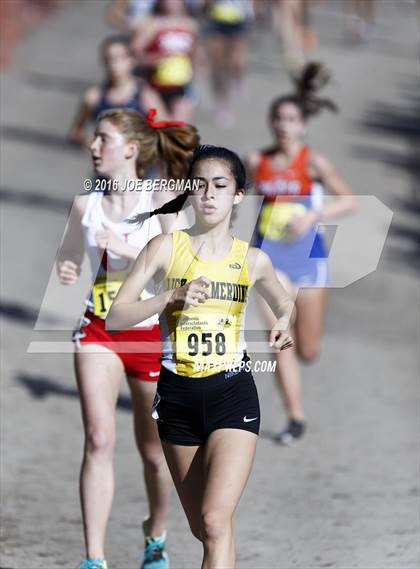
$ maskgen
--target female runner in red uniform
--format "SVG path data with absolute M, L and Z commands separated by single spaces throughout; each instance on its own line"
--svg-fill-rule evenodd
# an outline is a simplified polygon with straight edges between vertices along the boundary
M 149 83 L 159 94 L 169 115 L 174 119 L 186 121 L 190 120 L 194 106 L 193 86 L 194 64 L 197 48 L 198 27 L 194 19 L 187 15 L 184 0 L 157 0 L 152 15 L 141 23 L 134 34 L 132 45 L 140 65 L 150 67 Z
M 107 110 L 98 122 L 91 148 L 92 159 L 97 174 L 108 178 L 113 186 L 108 195 L 96 191 L 80 197 L 73 212 L 57 262 L 58 275 L 62 284 L 73 285 L 79 276 L 84 254 L 88 253 L 95 279 L 80 328 L 75 333 L 75 367 L 85 431 L 85 444 L 80 481 L 81 500 L 87 555 L 80 565 L 80 569 L 106 569 L 104 550 L 105 534 L 114 492 L 113 455 L 115 440 L 115 418 L 116 406 L 123 373 L 127 377 L 133 400 L 135 433 L 138 449 L 143 460 L 145 482 L 150 508 L 149 517 L 143 526 L 146 539 L 146 548 L 142 569 L 168 569 L 165 547 L 165 523 L 169 504 L 170 480 L 155 425 L 150 414 L 160 368 L 160 334 L 156 315 L 116 334 L 110 334 L 105 327 L 105 317 L 118 289 L 137 256 L 151 238 L 161 233 L 161 225 L 156 217 L 139 230 L 126 222 L 126 218 L 157 207 L 151 191 L 124 191 L 124 183 L 143 177 L 145 168 L 156 161 L 166 168 L 167 177 L 180 178 L 184 176 L 187 162 L 198 142 L 197 130 L 189 125 L 165 126 L 154 122 L 152 113 L 147 119 L 134 110 Z M 150 297 L 151 293 L 146 291 L 145 296 Z
M 325 108 L 336 109 L 332 101 L 317 98 L 316 90 L 328 81 L 329 75 L 320 64 L 312 63 L 305 67 L 300 78 L 296 80 L 296 93 L 277 98 L 270 106 L 269 119 L 274 137 L 274 144 L 265 150 L 252 153 L 246 162 L 254 181 L 256 192 L 264 198 L 257 226 L 256 245 L 269 255 L 280 279 L 291 296 L 296 299 L 297 318 L 294 329 L 295 348 L 284 353 L 278 354 L 276 372 L 289 420 L 288 424 L 278 437 L 281 443 L 290 444 L 302 436 L 305 429 L 305 419 L 301 396 L 298 357 L 305 362 L 313 362 L 319 354 L 325 307 L 325 290 L 328 280 L 327 253 L 319 224 L 329 219 L 352 212 L 355 207 L 355 199 L 349 186 L 344 182 L 330 162 L 323 156 L 313 151 L 303 142 L 308 118 Z M 340 198 L 325 205 L 322 198 L 323 188 Z M 270 327 L 274 317 L 265 303 L 261 305 L 266 322 Z

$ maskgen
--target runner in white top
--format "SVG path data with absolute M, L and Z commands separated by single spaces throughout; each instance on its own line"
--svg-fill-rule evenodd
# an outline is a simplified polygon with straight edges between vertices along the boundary
M 131 262 L 129 258 L 116 254 L 112 250 L 103 252 L 98 246 L 97 238 L 102 232 L 110 231 L 130 246 L 141 251 L 151 239 L 162 232 L 162 228 L 159 219 L 155 217 L 148 219 L 140 230 L 125 220 L 115 222 L 108 218 L 103 208 L 111 209 L 113 205 L 108 205 L 109 197 L 100 192 L 93 192 L 88 197 L 81 222 L 84 235 L 85 249 L 90 261 L 92 274 L 98 275 L 95 280 L 99 283 L 105 279 L 110 281 L 112 276 L 116 277 L 116 282 L 122 282 L 122 279 L 131 267 Z M 135 215 L 154 208 L 152 191 L 141 191 L 135 193 L 137 202 L 127 217 Z M 87 309 L 95 314 L 95 300 L 100 318 L 105 318 L 107 299 L 103 292 L 98 289 L 95 296 L 93 289 L 86 302 Z M 149 328 L 158 323 L 157 314 L 134 326 L 140 328 Z M 143 293 L 144 299 L 149 297 L 154 293 L 152 284 Z
M 81 503 L 86 541 L 86 558 L 79 564 L 80 569 L 107 569 L 104 552 L 105 533 L 112 503 L 114 486 L 113 455 L 115 440 L 115 411 L 123 373 L 127 376 L 133 402 L 135 432 L 138 449 L 143 460 L 145 482 L 149 504 L 149 515 L 142 527 L 147 541 L 142 569 L 167 569 L 168 563 L 165 551 L 165 529 L 171 484 L 155 425 L 150 412 L 160 368 L 160 332 L 154 315 L 132 328 L 114 333 L 107 332 L 104 319 L 116 294 L 132 264 L 148 240 L 161 232 L 160 220 L 152 219 L 141 229 L 124 221 L 139 212 L 150 211 L 151 200 L 155 208 L 165 199 L 162 192 L 129 192 L 122 190 L 128 181 L 142 179 L 146 167 L 157 162 L 167 178 L 184 178 L 189 157 L 199 141 L 196 129 L 189 125 L 153 122 L 153 113 L 146 118 L 133 110 L 116 109 L 106 111 L 98 123 L 90 149 L 97 174 L 109 178 L 111 190 L 107 195 L 99 193 L 79 197 L 73 210 L 56 265 L 61 284 L 70 285 L 78 281 L 85 251 L 89 255 L 92 271 L 96 276 L 80 328 L 74 335 L 76 344 L 75 359 L 76 376 L 80 395 L 85 433 L 85 443 L 80 482 Z

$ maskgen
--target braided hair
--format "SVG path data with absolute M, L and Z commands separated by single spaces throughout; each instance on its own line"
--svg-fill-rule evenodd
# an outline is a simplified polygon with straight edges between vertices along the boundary
M 238 155 L 234 152 L 226 148 L 212 145 L 200 145 L 195 150 L 192 155 L 188 168 L 187 179 L 191 179 L 193 174 L 194 168 L 198 162 L 208 159 L 216 159 L 225 161 L 228 165 L 236 182 L 236 187 L 237 191 L 245 191 L 246 187 L 246 171 L 244 166 Z M 167 202 L 162 206 L 150 212 L 141 213 L 127 220 L 129 223 L 133 223 L 141 225 L 149 218 L 156 215 L 177 213 L 181 211 L 185 203 L 191 192 L 185 191 L 177 197 Z

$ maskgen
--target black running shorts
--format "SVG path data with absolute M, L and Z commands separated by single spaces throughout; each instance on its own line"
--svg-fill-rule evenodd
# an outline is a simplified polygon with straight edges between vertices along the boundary
M 157 422 L 160 440 L 174 444 L 190 446 L 197 445 L 203 445 L 213 431 L 224 428 L 239 429 L 248 431 L 258 435 L 260 423 L 260 411 L 257 390 L 251 372 L 243 370 L 236 373 L 230 372 L 223 372 L 202 378 L 191 378 L 178 375 L 162 366 L 158 381 L 156 397 L 153 406 L 153 415 Z

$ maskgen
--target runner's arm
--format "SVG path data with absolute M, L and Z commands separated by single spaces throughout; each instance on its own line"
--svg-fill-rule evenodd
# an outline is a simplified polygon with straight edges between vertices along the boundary
M 132 33 L 132 49 L 139 64 L 151 67 L 155 66 L 160 57 L 155 53 L 148 53 L 147 49 L 153 38 L 157 30 L 157 26 L 153 17 L 149 17 L 134 29 Z
M 88 196 L 77 196 L 74 200 L 63 240 L 56 257 L 56 268 L 61 284 L 74 284 L 79 276 L 85 252 L 84 237 L 82 229 L 81 222 Z
M 70 212 L 69 218 L 62 244 L 58 252 L 56 261 L 70 260 L 79 265 L 82 264 L 85 252 L 84 239 L 81 223 L 87 199 L 87 196 L 76 196 L 74 200 L 72 208 Z
M 157 295 L 147 300 L 139 301 L 140 294 L 149 282 L 159 275 L 165 274 L 170 262 L 172 247 L 172 235 L 158 235 L 149 242 L 139 255 L 131 271 L 122 285 L 113 303 L 106 319 L 107 329 L 116 330 L 126 329 L 156 314 L 160 314 L 165 308 L 173 293 L 171 290 Z
M 88 143 L 88 138 L 86 134 L 86 127 L 88 122 L 92 117 L 93 110 L 98 105 L 100 98 L 100 93 L 98 87 L 91 87 L 85 93 L 79 107 L 71 128 L 69 135 L 69 139 L 70 141 L 83 147 L 87 147 Z
M 145 83 L 141 90 L 140 99 L 140 108 L 148 110 L 152 108 L 155 108 L 157 112 L 157 120 L 168 120 L 168 114 L 157 91 Z
M 329 160 L 322 155 L 313 153 L 311 157 L 310 166 L 313 171 L 313 177 L 320 180 L 327 190 L 339 198 L 324 206 L 322 212 L 317 212 L 318 217 L 318 221 L 322 221 L 351 213 L 357 209 L 356 199 L 349 185 L 343 180 Z
M 253 266 L 252 276 L 256 290 L 267 302 L 277 319 L 276 330 L 286 330 L 292 327 L 295 319 L 295 308 L 294 303 L 279 280 L 276 274 L 270 259 L 266 253 L 258 249 L 251 247 L 248 254 L 251 258 L 250 266 Z
M 252 193 L 256 194 L 254 183 L 254 175 L 259 165 L 261 159 L 261 155 L 258 151 L 254 151 L 249 153 L 246 157 L 244 161 L 248 179 L 252 181 Z

